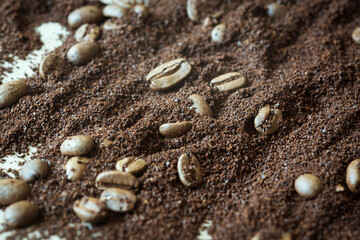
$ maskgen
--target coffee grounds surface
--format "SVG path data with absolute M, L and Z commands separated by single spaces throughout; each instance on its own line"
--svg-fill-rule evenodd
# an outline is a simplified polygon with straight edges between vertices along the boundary
M 124 26 L 119 30 L 105 31 L 99 39 L 101 50 L 87 65 L 77 66 L 67 63 L 60 75 L 51 77 L 46 81 L 42 80 L 37 72 L 36 76 L 24 79 L 30 88 L 30 93 L 10 107 L 0 110 L 0 157 L 17 151 L 25 152 L 27 146 L 40 146 L 36 158 L 46 159 L 50 166 L 50 175 L 31 184 L 30 200 L 40 208 L 41 215 L 35 226 L 42 236 L 54 234 L 69 239 L 79 236 L 89 238 L 93 234 L 102 239 L 195 239 L 204 220 L 212 220 L 210 232 L 214 239 L 250 239 L 256 232 L 277 229 L 292 233 L 293 239 L 356 239 L 359 235 L 360 218 L 359 197 L 348 190 L 345 181 L 345 172 L 349 163 L 360 156 L 359 130 L 360 46 L 351 39 L 351 33 L 360 22 L 360 2 L 356 0 L 327 0 L 283 1 L 289 10 L 286 16 L 278 18 L 268 18 L 265 7 L 271 1 L 209 1 L 207 13 L 224 12 L 219 22 L 226 23 L 227 29 L 223 43 L 211 43 L 211 27 L 205 29 L 189 20 L 186 13 L 186 0 L 156 0 L 150 2 L 148 19 L 143 20 L 132 14 L 114 21 Z M 81 225 L 72 208 L 74 201 L 84 196 L 99 197 L 101 192 L 95 186 L 95 178 L 101 171 L 114 170 L 117 161 L 132 154 L 147 161 L 147 169 L 139 179 L 141 186 L 136 192 L 138 201 L 133 212 L 126 214 L 111 213 L 107 221 L 91 228 Z M 67 15 L 76 8 L 89 4 L 103 6 L 99 2 L 63 0 L 47 1 L 1 1 L 1 45 L 6 46 L 6 52 L 25 57 L 28 50 L 40 47 L 39 39 L 32 29 L 42 23 L 54 21 L 67 26 Z M 60 145 L 65 138 L 78 134 L 87 134 L 95 138 L 95 149 L 88 155 L 91 159 L 83 180 L 75 182 L 67 181 L 63 166 L 69 158 L 60 154 Z M 173 90 L 162 93 L 152 91 L 145 79 L 148 72 L 160 64 L 178 58 L 184 58 L 192 65 L 192 71 L 188 78 Z M 203 169 L 203 182 L 198 188 L 186 188 L 179 180 L 176 167 L 179 155 L 192 152 L 198 159 Z M 267 104 L 276 105 L 283 111 L 283 119 L 279 131 L 269 136 L 258 134 L 253 127 L 253 121 L 259 109 Z M 308 172 L 320 177 L 325 189 L 313 200 L 305 200 L 294 191 L 295 177 Z M 210 87 L 209 81 L 222 74 L 235 71 L 240 72 L 250 81 L 247 87 L 231 93 L 219 92 Z M 166 140 L 157 130 L 162 123 L 190 120 L 193 127 L 185 136 Z M 188 97 L 192 94 L 199 94 L 206 99 L 214 113 L 214 117 L 200 116 L 191 108 L 192 102 Z M 62 46 L 54 52 L 66 58 L 66 52 L 76 41 L 73 33 Z M 27 229 L 18 229 L 15 237 L 27 236 Z M 345 187 L 344 193 L 334 191 L 338 183 Z

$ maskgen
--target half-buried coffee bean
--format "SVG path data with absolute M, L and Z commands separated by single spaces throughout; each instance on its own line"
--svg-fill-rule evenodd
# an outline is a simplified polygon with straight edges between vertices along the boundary
M 174 138 L 179 137 L 185 134 L 189 131 L 190 131 L 192 127 L 191 123 L 187 121 L 183 121 L 183 122 L 170 123 L 162 124 L 159 128 L 160 133 L 165 137 L 168 138 Z
M 73 209 L 77 216 L 84 222 L 94 223 L 98 223 L 104 220 L 107 216 L 107 209 L 106 204 L 102 201 L 98 199 L 91 197 L 84 197 L 80 200 L 76 200 L 73 206 Z
M 0 179 L 0 205 L 7 205 L 24 199 L 28 196 L 30 192 L 30 188 L 27 183 L 21 180 L 15 179 Z
M 110 17 L 121 18 L 127 14 L 128 10 L 127 8 L 124 8 L 114 4 L 112 5 L 108 5 L 104 7 L 103 11 L 103 15 L 106 17 Z
M 280 126 L 280 124 L 282 120 L 282 112 L 278 108 L 274 106 L 266 105 L 266 106 L 260 109 L 257 115 L 254 120 L 254 126 L 256 130 L 260 133 L 268 134 L 268 135 L 272 134 L 278 130 Z
M 17 202 L 12 204 L 6 208 L 4 212 L 5 224 L 11 227 L 16 228 L 21 227 L 25 227 L 33 223 L 38 217 L 39 211 L 38 207 L 28 201 L 19 201 Z
M 60 150 L 62 155 L 73 156 L 79 156 L 87 154 L 91 151 L 94 145 L 94 143 L 91 137 L 86 135 L 78 135 L 67 138 L 62 144 L 61 143 Z
M 137 188 L 139 187 L 139 183 L 136 177 L 130 173 L 126 172 L 114 171 L 107 171 L 99 174 L 96 178 L 96 187 L 101 188 L 99 189 L 112 188 L 117 188 L 130 189 Z
M 3 108 L 7 107 L 13 104 L 14 103 L 21 97 L 27 93 L 28 89 L 27 85 L 22 81 L 18 80 L 13 80 L 15 81 L 10 81 L 0 85 L 0 109 Z
M 67 53 L 67 57 L 68 61 L 76 65 L 82 65 L 88 62 L 98 53 L 100 48 L 98 43 L 91 41 L 84 41 L 76 44 L 71 47 Z
M 139 175 L 144 171 L 146 167 L 146 163 L 143 159 L 131 156 L 132 157 L 127 157 L 123 159 L 118 161 L 116 165 L 116 169 L 119 171 L 123 171 L 128 172 L 134 175 Z
M 129 190 L 114 188 L 108 188 L 103 191 L 99 199 L 105 202 L 106 202 L 107 208 L 112 211 L 119 212 L 123 213 L 131 211 L 134 207 L 136 202 L 136 195 L 130 191 Z
M 194 155 L 190 153 L 191 154 L 182 154 L 179 159 L 178 161 L 177 168 L 180 181 L 187 187 L 194 187 L 198 186 L 201 182 L 202 181 L 201 168 L 200 164 L 198 160 Z
M 200 114 L 202 116 L 208 116 L 212 117 L 212 111 L 210 107 L 202 96 L 195 94 L 193 94 L 189 96 L 189 100 L 190 98 L 193 102 L 192 108 L 194 108 L 196 113 Z
M 102 13 L 100 9 L 94 6 L 86 6 L 79 8 L 70 13 L 68 17 L 68 23 L 72 28 L 76 28 L 86 23 L 98 23 L 101 21 L 102 17 Z
M 66 163 L 65 168 L 67 179 L 71 181 L 77 181 L 82 179 L 84 175 L 84 173 L 87 167 L 87 163 L 89 162 L 89 158 L 81 157 L 73 157 Z
M 84 24 L 78 28 L 75 33 L 75 39 L 80 42 L 81 41 L 94 41 L 99 37 L 100 33 L 100 29 L 97 25 L 93 24 Z
M 313 199 L 323 190 L 323 186 L 321 181 L 318 177 L 311 174 L 303 174 L 298 177 L 295 181 L 295 189 L 298 194 L 303 197 L 307 199 Z
M 20 178 L 26 182 L 33 182 L 38 179 L 43 178 L 44 178 L 48 175 L 49 169 L 49 167 L 47 163 L 38 159 L 34 159 L 27 162 L 23 165 L 21 170 L 20 173 Z
M 247 82 L 245 77 L 240 73 L 236 72 L 230 72 L 232 73 L 227 73 L 219 76 L 210 81 L 210 86 L 211 86 L 217 89 L 222 92 L 228 92 L 233 91 L 246 86 Z
M 360 159 L 355 159 L 357 160 L 353 160 L 349 165 L 346 172 L 346 183 L 351 192 L 356 193 L 360 193 Z
M 63 69 L 65 65 L 65 62 L 63 58 L 56 54 L 52 53 L 50 53 L 42 59 L 42 60 L 39 67 L 39 73 L 42 79 L 47 80 L 48 76 L 48 75 L 56 73 Z

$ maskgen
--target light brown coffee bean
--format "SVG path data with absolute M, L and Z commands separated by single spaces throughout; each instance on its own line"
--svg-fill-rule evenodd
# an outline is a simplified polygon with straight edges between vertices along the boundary
M 139 183 L 136 177 L 130 173 L 126 172 L 114 171 L 107 171 L 99 174 L 96 178 L 96 187 L 101 188 L 99 189 L 112 188 L 119 188 L 128 189 L 137 188 L 139 187 Z
M 116 169 L 119 171 L 123 171 L 128 172 L 136 176 L 137 175 L 141 174 L 145 169 L 146 167 L 146 163 L 143 159 L 131 156 L 132 157 L 127 157 L 123 159 L 118 161 L 116 165 Z
M 132 4 L 133 4 L 126 0 L 113 0 L 113 3 L 118 6 L 126 9 L 130 9 Z
M 73 28 L 77 28 L 83 24 L 88 23 L 99 23 L 102 19 L 102 13 L 100 9 L 94 6 L 86 6 L 79 8 L 70 13 L 68 17 L 68 24 Z
M 197 7 L 197 4 L 198 0 L 187 0 L 187 7 L 186 5 L 187 14 L 190 20 L 194 22 L 197 22 L 199 19 L 199 15 Z
M 22 200 L 26 198 L 30 192 L 30 188 L 27 183 L 21 180 L 15 179 L 0 179 L 0 205 L 6 205 Z
M 84 222 L 94 223 L 98 223 L 104 220 L 107 216 L 107 211 L 106 204 L 102 201 L 98 199 L 91 197 L 84 197 L 80 200 L 76 200 L 73 206 L 73 209 L 77 216 Z
M 355 159 L 357 160 L 353 160 L 349 165 L 347 169 L 346 176 L 346 183 L 351 192 L 356 193 L 360 193 L 360 159 Z
M 114 188 L 108 188 L 103 191 L 99 199 L 105 202 L 106 202 L 107 208 L 112 211 L 116 212 L 120 212 L 123 213 L 131 211 L 135 207 L 136 199 L 136 195 L 130 191 L 124 189 Z
M 73 181 L 77 181 L 82 179 L 84 175 L 84 173 L 87 167 L 87 163 L 88 163 L 90 159 L 89 158 L 81 157 L 73 157 L 66 163 L 65 167 L 66 175 L 68 180 Z
M 21 97 L 27 93 L 28 89 L 27 85 L 22 81 L 18 80 L 13 80 L 15 81 L 10 81 L 0 85 L 0 109 L 3 108 L 7 107 L 13 104 L 14 103 Z
M 147 9 L 144 5 L 140 4 L 138 4 L 134 6 L 133 11 L 141 18 L 146 18 L 149 14 L 148 10 Z
M 105 21 L 103 25 L 103 30 L 105 31 L 118 30 L 126 27 L 128 25 L 124 24 L 119 24 L 118 22 L 114 22 L 114 20 L 113 19 L 109 19 Z
M 20 178 L 26 182 L 33 182 L 38 179 L 43 178 L 44 178 L 48 175 L 49 171 L 49 167 L 47 163 L 38 159 L 34 159 L 27 162 L 23 165 L 21 170 L 20 173 Z
M 67 57 L 68 61 L 76 65 L 82 65 L 88 62 L 99 52 L 100 48 L 98 43 L 91 41 L 84 41 L 76 44 L 72 46 L 69 50 L 67 54 Z
M 281 122 L 282 120 L 282 112 L 274 106 L 266 105 L 266 106 L 260 109 L 256 117 L 255 116 L 254 124 L 255 128 L 259 133 L 272 134 L 278 130 Z
M 183 121 L 183 122 L 170 123 L 162 124 L 159 128 L 160 133 L 165 137 L 168 138 L 174 138 L 179 137 L 185 134 L 189 131 L 190 131 L 192 127 L 191 123 L 187 121 Z
M 191 65 L 182 58 L 179 58 L 166 63 L 161 65 L 150 71 L 145 80 L 152 82 L 150 86 L 152 90 L 159 91 L 165 91 L 173 87 L 179 83 L 188 76 L 191 70 Z
M 273 17 L 280 17 L 285 15 L 287 11 L 287 7 L 285 5 L 276 3 L 272 3 L 267 6 L 268 11 L 267 12 L 268 16 Z
M 208 116 L 212 117 L 212 111 L 210 107 L 207 103 L 203 97 L 197 94 L 193 94 L 189 96 L 189 100 L 190 98 L 193 102 L 192 108 L 194 108 L 196 113 L 200 114 L 202 116 Z
M 210 86 L 211 86 L 217 89 L 222 92 L 228 91 L 226 92 L 234 91 L 240 88 L 245 87 L 247 83 L 246 79 L 241 73 L 235 72 L 231 72 L 219 76 L 210 81 Z
M 106 17 L 108 17 L 121 18 L 127 14 L 128 10 L 127 8 L 124 8 L 114 4 L 112 5 L 108 5 L 104 7 L 103 11 L 103 15 Z
M 38 217 L 39 211 L 38 207 L 28 201 L 19 201 L 17 202 L 12 204 L 5 209 L 4 213 L 5 223 L 9 226 L 15 228 L 21 227 L 25 227 L 32 224 Z
M 352 34 L 352 38 L 356 43 L 360 44 L 360 27 L 359 27 L 355 28 L 355 29 Z
M 295 181 L 295 189 L 298 194 L 303 197 L 307 199 L 313 199 L 323 190 L 323 186 L 321 181 L 318 177 L 311 174 L 303 174 L 298 177 Z
M 211 38 L 213 42 L 217 42 L 219 43 L 223 41 L 225 36 L 226 29 L 226 25 L 223 23 L 221 24 L 219 24 L 214 27 L 211 33 Z
M 91 137 L 86 135 L 78 135 L 67 138 L 61 145 L 60 150 L 62 155 L 73 156 L 79 156 L 88 154 L 92 149 L 94 145 L 94 143 Z
M 191 153 L 189 154 L 182 154 L 178 160 L 177 167 L 179 178 L 182 183 L 187 187 L 195 187 L 199 185 L 202 181 L 201 168 L 200 164 L 197 158 Z
M 290 233 L 281 231 L 282 230 L 275 230 L 275 232 L 262 231 L 257 233 L 257 234 L 253 236 L 250 240 L 263 240 L 267 239 L 278 240 L 291 240 L 292 238 Z
M 55 74 L 60 71 L 65 67 L 65 62 L 63 58 L 56 54 L 52 53 L 50 53 L 42 59 L 42 60 L 39 67 L 39 73 L 42 79 L 47 80 L 48 75 L 53 74 Z
M 75 39 L 80 42 L 81 41 L 95 41 L 100 35 L 100 29 L 97 25 L 91 24 L 84 24 L 78 28 L 75 33 Z

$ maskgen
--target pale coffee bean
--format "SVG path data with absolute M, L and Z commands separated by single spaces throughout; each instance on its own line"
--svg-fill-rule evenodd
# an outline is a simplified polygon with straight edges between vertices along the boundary
M 65 67 L 65 62 L 63 58 L 56 54 L 50 53 L 42 59 L 42 60 L 39 67 L 39 73 L 42 79 L 47 80 L 48 75 L 53 74 L 55 74 L 60 71 Z
M 128 189 L 137 188 L 139 187 L 139 183 L 136 177 L 130 173 L 126 172 L 114 171 L 107 171 L 99 174 L 96 178 L 96 187 L 101 188 L 99 189 L 112 188 L 119 188 Z
M 75 39 L 80 42 L 81 41 L 95 41 L 100 35 L 100 29 L 97 25 L 91 24 L 84 24 L 78 28 L 75 33 Z
M 149 14 L 148 10 L 147 9 L 144 5 L 140 4 L 138 4 L 134 6 L 133 11 L 141 18 L 146 18 Z
M 318 177 L 311 174 L 303 174 L 298 177 L 295 181 L 295 189 L 298 194 L 303 197 L 307 199 L 314 199 L 323 189 L 323 185 L 321 181 Z
M 88 62 L 99 52 L 100 48 L 98 43 L 91 41 L 84 41 L 76 44 L 72 46 L 69 50 L 67 54 L 67 57 L 68 61 L 76 65 L 82 65 Z
M 282 120 L 282 113 L 279 109 L 274 106 L 266 105 L 266 106 L 260 109 L 256 117 L 255 116 L 254 124 L 255 128 L 259 133 L 272 134 L 278 130 L 281 122 Z
M 189 154 L 182 154 L 178 160 L 177 167 L 179 178 L 182 183 L 187 187 L 195 187 L 199 185 L 202 181 L 201 167 L 199 162 L 197 158 L 191 153 Z
M 183 121 L 183 122 L 170 123 L 162 124 L 159 128 L 160 133 L 165 137 L 168 138 L 174 138 L 179 137 L 185 134 L 189 131 L 190 131 L 192 127 L 191 123 L 187 121 Z
M 91 137 L 86 135 L 78 135 L 67 138 L 61 145 L 60 150 L 62 155 L 73 156 L 79 156 L 88 154 L 92 149 L 94 145 L 94 143 Z
M 103 15 L 106 17 L 108 17 L 121 18 L 127 14 L 128 10 L 127 8 L 124 8 L 114 4 L 112 5 L 108 5 L 104 7 L 103 11 Z
M 267 12 L 268 16 L 273 17 L 280 17 L 285 15 L 287 11 L 287 7 L 285 5 L 276 3 L 272 3 L 267 6 L 268 11 Z
M 20 178 L 26 182 L 33 182 L 38 179 L 43 178 L 44 178 L 48 175 L 49 171 L 49 167 L 47 163 L 38 159 L 34 159 L 27 162 L 23 165 L 21 170 L 20 173 Z
M 346 183 L 351 192 L 356 193 L 360 193 L 360 159 L 355 159 L 357 160 L 353 160 L 349 165 L 347 169 L 346 176 Z
M 100 197 L 100 200 L 104 201 L 106 204 L 108 209 L 115 212 L 119 212 L 123 213 L 131 211 L 135 207 L 136 199 L 136 195 L 130 191 L 124 189 L 114 188 L 108 188 L 103 191 Z
M 145 169 L 146 167 L 146 163 L 143 159 L 131 156 L 132 157 L 127 157 L 123 159 L 118 161 L 116 165 L 116 169 L 119 171 L 123 171 L 128 172 L 136 176 L 137 175 L 141 174 Z
M 87 167 L 87 163 L 88 163 L 90 159 L 89 158 L 81 157 L 73 157 L 66 163 L 65 167 L 66 175 L 68 180 L 73 181 L 77 181 L 82 179 L 84 175 L 84 173 Z
M 253 236 L 250 240 L 263 240 L 267 239 L 276 240 L 291 240 L 292 238 L 290 233 L 281 231 L 282 230 L 275 230 L 275 232 L 273 232 L 263 231 L 259 232 Z
M 200 114 L 202 116 L 208 116 L 212 117 L 212 111 L 210 107 L 207 103 L 203 97 L 197 94 L 193 94 L 189 96 L 189 100 L 190 98 L 193 102 L 192 108 L 194 108 L 196 113 Z
M 195 22 L 199 21 L 199 15 L 197 7 L 198 0 L 187 0 L 187 7 L 186 5 L 187 14 L 188 16 L 191 21 Z
M 79 8 L 70 13 L 68 17 L 68 24 L 73 28 L 77 28 L 83 24 L 88 23 L 99 23 L 102 19 L 102 13 L 100 9 L 94 6 L 86 6 Z
M 125 0 L 113 0 L 113 3 L 118 6 L 126 9 L 130 9 L 132 4 L 133 3 L 129 3 L 129 1 Z
M 211 86 L 215 88 L 222 92 L 228 92 L 237 90 L 237 89 L 245 87 L 247 83 L 246 79 L 241 73 L 235 72 L 231 72 L 219 76 L 210 81 L 210 86 Z
M 7 107 L 11 105 L 17 101 L 18 99 L 27 93 L 28 89 L 27 85 L 22 81 L 18 80 L 13 80 L 15 81 L 10 81 L 2 84 L 1 86 L 0 84 L 0 109 L 3 108 Z
M 219 43 L 223 41 L 224 39 L 226 29 L 226 25 L 223 23 L 221 24 L 219 24 L 214 27 L 211 33 L 211 38 L 213 42 L 217 42 Z
M 159 91 L 165 91 L 173 87 L 179 83 L 188 76 L 191 70 L 191 65 L 186 61 L 182 57 L 163 64 L 150 71 L 145 80 L 152 82 L 150 86 L 152 90 Z
M 22 200 L 26 198 L 30 192 L 30 188 L 26 182 L 21 180 L 15 179 L 0 179 L 0 205 L 6 205 Z
M 355 29 L 352 34 L 352 38 L 356 43 L 360 44 L 360 27 L 359 27 L 355 28 Z
M 98 199 L 91 197 L 84 197 L 80 200 L 76 200 L 73 206 L 73 209 L 77 216 L 84 222 L 94 223 L 98 223 L 104 220 L 107 216 L 107 209 L 106 204 L 102 201 Z
M 6 225 L 7 225 L 14 228 L 25 227 L 32 224 L 38 217 L 39 211 L 38 207 L 28 201 L 19 201 L 17 202 L 12 204 L 5 209 L 4 214 L 5 221 Z
M 105 21 L 103 25 L 103 30 L 105 31 L 118 30 L 126 27 L 126 24 L 120 24 L 118 23 L 113 21 L 113 19 L 109 19 Z

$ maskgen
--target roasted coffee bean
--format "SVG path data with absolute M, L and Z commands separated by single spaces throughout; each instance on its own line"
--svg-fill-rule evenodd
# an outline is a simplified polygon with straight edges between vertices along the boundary
M 49 168 L 47 163 L 38 159 L 34 159 L 27 162 L 23 165 L 21 170 L 20 173 L 20 178 L 26 182 L 33 182 L 38 179 L 43 178 L 44 178 L 48 175 L 49 171 Z
M 124 0 L 113 0 L 113 3 L 118 6 L 123 8 L 130 9 L 131 7 L 131 3 L 128 2 L 130 1 Z
M 272 230 L 272 232 L 267 231 L 263 231 L 259 232 L 250 239 L 251 240 L 291 240 L 292 238 L 290 233 L 281 231 L 282 230 L 275 229 L 277 230 Z
M 202 96 L 195 94 L 193 94 L 189 96 L 189 100 L 190 98 L 193 102 L 192 108 L 194 108 L 196 113 L 200 114 L 202 116 L 208 116 L 212 117 L 212 111 L 210 107 Z
M 102 13 L 100 9 L 94 6 L 86 6 L 79 8 L 70 13 L 68 17 L 68 24 L 73 28 L 77 28 L 83 24 L 88 23 L 99 23 L 102 19 Z
M 108 5 L 104 7 L 103 11 L 103 15 L 106 17 L 110 17 L 121 18 L 127 14 L 128 10 L 127 8 L 124 8 L 114 4 L 112 5 Z
M 211 38 L 213 42 L 217 42 L 219 43 L 223 41 L 224 39 L 226 28 L 225 24 L 223 23 L 221 24 L 219 24 L 214 27 L 211 33 Z
M 94 143 L 91 137 L 86 135 L 78 135 L 67 138 L 61 145 L 60 150 L 62 155 L 73 156 L 79 156 L 87 154 L 91 151 L 94 145 Z
M 240 73 L 236 72 L 230 72 L 232 73 L 227 73 L 219 76 L 210 81 L 210 86 L 211 86 L 217 89 L 222 92 L 226 91 L 228 92 L 233 91 L 246 86 L 247 82 L 245 77 Z
M 187 6 L 186 11 L 187 9 L 187 14 L 190 20 L 194 22 L 197 22 L 199 19 L 199 15 L 197 7 L 197 4 L 198 0 L 187 0 Z
M 109 19 L 104 22 L 103 27 L 104 31 L 118 30 L 126 27 L 126 24 L 120 24 L 112 19 Z
M 140 4 L 138 4 L 134 6 L 133 11 L 141 18 L 146 18 L 149 14 L 148 10 L 147 9 L 144 5 Z
M 355 28 L 355 29 L 352 34 L 352 38 L 356 43 L 360 44 L 360 27 L 359 27 Z
M 50 53 L 42 59 L 42 60 L 39 67 L 39 73 L 42 79 L 47 80 L 48 75 L 56 73 L 62 70 L 65 66 L 65 62 L 63 58 L 56 54 Z
M 191 154 L 182 154 L 178 160 L 177 167 L 179 177 L 181 182 L 187 187 L 194 187 L 198 186 L 201 182 L 202 181 L 201 168 L 200 164 L 198 160 L 194 155 L 190 153 Z
M 287 11 L 287 7 L 285 5 L 276 3 L 272 3 L 267 6 L 268 11 L 267 12 L 268 16 L 273 17 L 280 17 L 285 15 Z
M 73 157 L 66 163 L 65 168 L 67 179 L 71 181 L 77 181 L 82 179 L 88 163 L 90 159 L 89 158 L 81 157 Z
M 13 104 L 14 103 L 21 97 L 27 93 L 28 89 L 27 85 L 22 81 L 18 80 L 13 80 L 15 81 L 10 81 L 0 85 L 0 109 L 3 108 L 7 107 Z
M 183 121 L 183 122 L 170 123 L 162 124 L 159 128 L 160 133 L 165 137 L 168 138 L 174 138 L 179 137 L 185 134 L 189 131 L 190 131 L 192 127 L 191 123 L 187 121 Z
M 0 205 L 6 205 L 22 200 L 26 198 L 30 192 L 30 188 L 27 183 L 21 180 L 15 179 L 0 179 Z
M 100 48 L 98 43 L 91 41 L 84 41 L 76 44 L 72 46 L 69 50 L 67 54 L 67 57 L 68 61 L 76 65 L 82 65 L 88 62 L 99 52 Z
M 84 197 L 80 200 L 76 200 L 73 206 L 73 209 L 77 216 L 84 222 L 94 223 L 98 223 L 104 220 L 107 216 L 107 211 L 106 204 L 102 201 L 98 199 L 91 197 Z
M 112 211 L 116 212 L 120 212 L 123 213 L 131 211 L 134 207 L 136 202 L 136 195 L 130 191 L 124 189 L 114 188 L 108 188 L 103 191 L 99 199 L 105 202 L 106 202 L 107 208 Z
M 346 183 L 351 192 L 356 193 L 360 193 L 360 159 L 355 159 L 357 160 L 353 160 L 349 165 L 347 169 L 346 176 Z
M 32 224 L 38 217 L 39 211 L 38 207 L 34 205 L 28 201 L 19 201 L 17 202 L 12 204 L 5 209 L 4 213 L 5 223 L 9 226 L 15 228 L 21 227 L 25 227 Z
M 81 41 L 95 41 L 100 35 L 100 29 L 97 25 L 91 24 L 83 24 L 83 25 L 79 27 L 75 33 L 75 39 L 80 42 Z
M 142 173 L 145 169 L 146 167 L 146 163 L 143 159 L 135 157 L 131 156 L 133 157 L 127 157 L 123 159 L 118 161 L 116 165 L 116 169 L 119 171 L 123 171 L 128 172 L 134 175 L 138 175 Z
M 96 187 L 101 188 L 99 189 L 112 188 L 120 188 L 127 189 L 138 188 L 139 184 L 139 183 L 136 177 L 130 173 L 126 172 L 114 171 L 107 171 L 99 174 L 96 178 Z
M 272 134 L 278 130 L 280 125 L 280 123 L 282 120 L 282 112 L 274 106 L 266 105 L 266 106 L 260 109 L 257 116 L 255 117 L 254 124 L 255 128 L 259 133 Z
M 159 66 L 154 69 L 147 75 L 146 80 L 151 82 L 150 88 L 157 91 L 165 91 L 173 87 L 179 83 L 188 76 L 191 70 L 191 65 L 183 59 L 179 58 L 166 63 Z
M 311 174 L 303 174 L 298 177 L 295 182 L 295 189 L 298 194 L 303 197 L 307 199 L 313 199 L 323 190 L 323 186 L 321 180 L 317 177 Z

